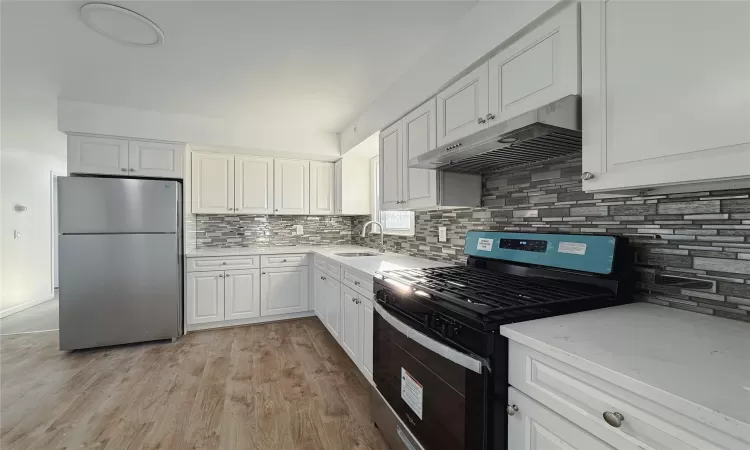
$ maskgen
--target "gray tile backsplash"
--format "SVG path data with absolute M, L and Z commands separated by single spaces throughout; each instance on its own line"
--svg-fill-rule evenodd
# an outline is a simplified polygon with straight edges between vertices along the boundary
M 464 263 L 466 258 L 463 252 L 465 233 L 470 230 L 489 230 L 600 233 L 628 236 L 636 252 L 636 268 L 638 276 L 638 299 L 668 306 L 750 322 L 750 189 L 658 195 L 593 194 L 582 192 L 580 177 L 582 172 L 580 157 L 565 161 L 535 166 L 484 176 L 483 208 L 417 211 L 416 216 L 416 235 L 412 237 L 385 236 L 385 245 L 391 251 L 447 262 Z M 664 286 L 655 283 L 657 274 L 684 276 L 707 280 L 715 283 L 714 289 L 701 291 Z M 375 247 L 379 246 L 379 236 L 358 237 L 362 226 L 369 217 L 357 217 L 352 220 L 354 243 Z M 438 242 L 438 226 L 447 227 L 447 242 Z
M 196 243 L 198 248 L 205 247 L 238 247 L 258 245 L 278 246 L 293 245 L 321 245 L 352 244 L 352 217 L 338 216 L 298 216 L 232 215 L 196 215 Z M 303 235 L 296 234 L 296 225 L 303 225 Z

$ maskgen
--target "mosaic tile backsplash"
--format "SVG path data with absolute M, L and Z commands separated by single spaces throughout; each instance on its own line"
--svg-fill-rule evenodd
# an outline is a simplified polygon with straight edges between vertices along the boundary
M 352 217 L 336 216 L 298 216 L 232 215 L 196 215 L 196 247 L 284 246 L 291 245 L 327 245 L 352 244 Z M 303 235 L 296 234 L 296 225 L 303 225 Z
M 483 180 L 483 208 L 416 212 L 416 235 L 412 237 L 385 236 L 387 250 L 435 260 L 463 263 L 467 257 L 463 254 L 465 232 L 469 230 L 489 230 L 600 233 L 628 236 L 635 250 L 639 300 L 687 310 L 750 322 L 750 189 L 659 195 L 628 195 L 583 193 L 580 179 L 582 171 L 580 157 L 567 161 L 535 166 L 486 176 Z M 700 291 L 656 284 L 657 274 L 697 278 L 711 281 L 714 288 Z M 379 246 L 379 236 L 371 235 L 362 239 L 358 234 L 369 217 L 357 217 L 352 220 L 352 243 L 374 247 Z M 447 227 L 447 242 L 438 242 L 438 226 Z

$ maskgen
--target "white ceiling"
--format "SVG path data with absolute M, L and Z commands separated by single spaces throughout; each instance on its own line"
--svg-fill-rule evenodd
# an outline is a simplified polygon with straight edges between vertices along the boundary
M 164 112 L 244 120 L 256 126 L 338 132 L 380 95 L 426 51 L 450 31 L 450 27 L 473 7 L 475 2 L 240 2 L 196 1 L 124 2 L 119 3 L 153 20 L 165 32 L 165 44 L 154 48 L 141 48 L 122 45 L 96 33 L 78 20 L 78 11 L 83 2 L 2 2 L 1 18 L 3 119 L 24 117 L 30 120 L 42 117 L 41 107 L 48 108 L 51 97 Z

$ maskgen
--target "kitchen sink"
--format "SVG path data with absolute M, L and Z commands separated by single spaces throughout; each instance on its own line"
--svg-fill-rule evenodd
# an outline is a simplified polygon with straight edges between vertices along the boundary
M 335 253 L 335 255 L 343 257 L 359 257 L 374 256 L 378 256 L 382 255 L 380 253 L 368 252 L 346 252 L 342 253 Z

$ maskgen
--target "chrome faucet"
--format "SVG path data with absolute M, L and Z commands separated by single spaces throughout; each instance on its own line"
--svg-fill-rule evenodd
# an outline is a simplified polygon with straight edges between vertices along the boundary
M 380 246 L 379 250 L 381 253 L 385 253 L 384 238 L 384 230 L 382 225 L 379 221 L 369 221 L 364 225 L 362 230 L 361 237 L 366 237 L 366 232 L 368 225 L 372 224 L 374 225 L 378 225 L 380 228 Z

